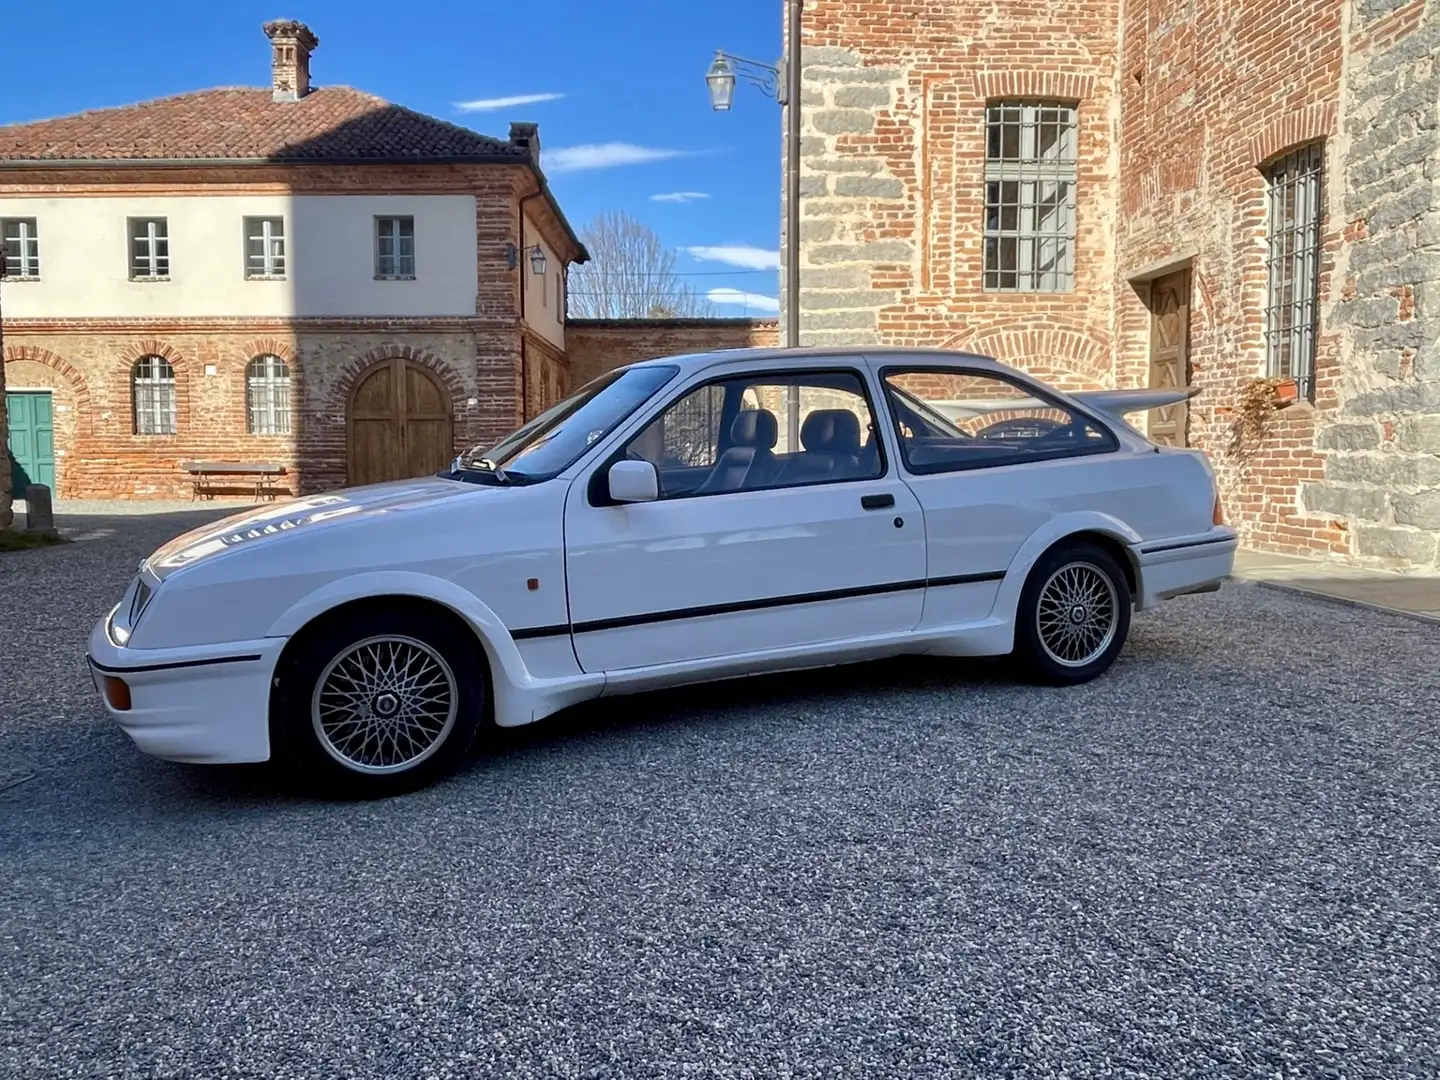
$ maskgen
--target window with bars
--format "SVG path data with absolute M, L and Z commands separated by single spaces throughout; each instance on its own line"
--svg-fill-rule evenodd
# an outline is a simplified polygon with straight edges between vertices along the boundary
M 1313 403 L 1315 390 L 1315 366 L 1322 215 L 1323 142 L 1317 142 L 1291 152 L 1265 170 L 1269 196 L 1267 273 L 1268 283 L 1266 314 L 1266 369 L 1269 377 L 1296 380 L 1298 394 Z
M 286 272 L 284 219 L 280 217 L 246 217 L 244 221 L 245 247 L 245 275 L 246 279 L 259 278 L 283 278 Z
M 1077 109 L 1071 105 L 1036 101 L 997 101 L 986 106 L 984 286 L 987 291 L 1061 292 L 1073 289 L 1075 269 L 1077 140 Z
M 5 273 L 10 278 L 39 278 L 38 233 L 36 219 L 6 218 L 0 220 L 0 238 L 3 242 Z
M 414 279 L 415 273 L 414 220 L 409 216 L 397 217 L 376 217 L 376 260 L 375 277 L 385 279 Z
M 250 359 L 246 371 L 246 389 L 248 428 L 250 435 L 286 435 L 290 433 L 290 392 L 291 378 L 288 366 L 279 356 L 263 355 Z
M 176 382 L 174 368 L 164 357 L 144 356 L 132 368 L 132 392 L 135 435 L 174 435 L 177 429 L 176 416 Z
M 130 279 L 135 280 L 166 278 L 170 272 L 167 218 L 129 218 L 128 223 L 128 234 L 130 238 Z

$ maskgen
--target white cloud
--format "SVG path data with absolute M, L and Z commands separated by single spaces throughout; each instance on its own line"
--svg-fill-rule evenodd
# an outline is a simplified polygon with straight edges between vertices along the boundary
M 476 100 L 453 103 L 456 109 L 463 112 L 478 112 L 493 111 L 526 105 L 559 100 L 565 96 L 561 93 L 538 93 Z
M 621 142 L 613 142 L 601 144 L 588 144 L 545 151 L 544 168 L 550 174 L 608 168 L 628 165 L 641 164 L 683 156 L 685 151 L 640 146 Z
M 655 202 L 676 203 L 682 204 L 711 197 L 706 193 L 683 191 L 651 195 L 650 199 Z
M 739 305 L 747 308 L 770 313 L 779 313 L 779 302 L 776 298 L 729 288 L 711 288 L 706 295 L 711 303 L 719 305 Z
M 759 270 L 780 269 L 780 253 L 742 244 L 725 244 L 727 245 L 687 247 L 683 249 L 698 260 L 719 262 L 746 269 Z

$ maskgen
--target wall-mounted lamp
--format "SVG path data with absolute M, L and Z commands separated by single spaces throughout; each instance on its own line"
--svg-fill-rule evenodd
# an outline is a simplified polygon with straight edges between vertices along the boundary
M 544 275 L 547 267 L 547 258 L 542 248 L 538 244 L 530 249 L 528 253 L 533 272 L 537 275 Z M 509 269 L 514 270 L 519 265 L 520 252 L 515 244 L 509 243 L 506 247 L 507 264 Z

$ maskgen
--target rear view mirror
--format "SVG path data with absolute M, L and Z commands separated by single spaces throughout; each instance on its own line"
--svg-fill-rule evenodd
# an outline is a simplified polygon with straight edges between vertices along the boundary
M 658 499 L 659 491 L 658 474 L 654 465 L 647 461 L 624 460 L 616 463 L 609 469 L 608 484 L 611 497 L 618 502 L 631 503 L 654 501 Z

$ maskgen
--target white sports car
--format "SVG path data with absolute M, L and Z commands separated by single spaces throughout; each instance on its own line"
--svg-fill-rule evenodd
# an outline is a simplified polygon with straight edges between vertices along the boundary
M 382 795 L 428 781 L 455 763 L 488 727 L 526 725 L 579 701 L 679 684 L 912 653 L 956 657 L 1012 654 L 1040 681 L 1064 685 L 1090 680 L 1109 668 L 1126 639 L 1132 612 L 1180 594 L 1214 591 L 1232 570 L 1237 534 L 1225 525 L 1212 470 L 1203 453 L 1154 445 L 1121 417 L 1185 400 L 1192 390 L 1060 393 L 990 358 L 949 352 L 878 348 L 724 351 L 639 362 L 598 378 L 492 447 L 460 455 L 446 473 L 299 499 L 188 532 L 147 557 L 121 601 L 92 631 L 88 658 L 107 710 L 142 750 L 169 760 L 212 763 L 282 761 L 321 786 Z

